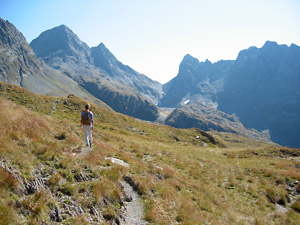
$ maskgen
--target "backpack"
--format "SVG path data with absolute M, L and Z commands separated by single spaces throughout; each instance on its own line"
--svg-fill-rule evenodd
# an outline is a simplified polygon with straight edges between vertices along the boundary
M 85 125 L 91 125 L 91 121 L 92 121 L 91 117 L 88 112 L 84 112 L 86 113 L 82 116 L 81 120 L 84 126 Z

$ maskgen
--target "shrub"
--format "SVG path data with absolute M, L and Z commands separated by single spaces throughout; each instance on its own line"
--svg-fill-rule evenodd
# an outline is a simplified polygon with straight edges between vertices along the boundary
M 57 172 L 51 176 L 50 177 L 47 183 L 49 186 L 53 188 L 57 186 L 60 186 L 61 182 L 62 182 L 63 178 L 62 174 L 59 172 Z
M 117 201 L 120 199 L 121 193 L 117 186 L 116 187 L 116 183 L 113 182 L 106 178 L 102 178 L 101 180 L 94 184 L 92 189 L 92 193 L 97 202 L 99 202 L 104 198 L 109 200 L 113 202 Z
M 300 213 L 300 196 L 295 203 L 291 206 L 291 208 Z
M 68 182 L 67 182 L 63 184 L 59 190 L 64 194 L 70 196 L 74 195 L 76 191 L 76 186 Z
M 1 167 L 0 168 L 0 187 L 9 188 L 11 190 L 16 191 L 14 190 L 20 187 L 20 184 L 18 180 L 13 174 L 13 173 Z
M 14 224 L 15 223 L 17 218 L 16 219 L 16 214 L 13 208 L 5 203 L 6 202 L 0 201 L 0 225 Z
M 29 196 L 22 201 L 22 205 L 28 210 L 32 213 L 33 217 L 38 217 L 40 216 L 46 211 L 47 207 L 47 203 L 51 201 L 52 199 L 51 195 L 49 191 L 45 189 L 42 189 L 42 190 L 34 194 Z

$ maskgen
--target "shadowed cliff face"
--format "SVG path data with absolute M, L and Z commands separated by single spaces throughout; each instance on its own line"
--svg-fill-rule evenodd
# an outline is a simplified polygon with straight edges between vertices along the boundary
M 300 48 L 295 45 L 288 46 L 284 45 L 278 45 L 274 42 L 268 42 L 261 48 L 250 48 L 247 50 L 241 51 L 235 63 L 231 68 L 230 75 L 224 85 L 224 91 L 219 94 L 219 109 L 228 113 L 236 113 L 246 127 L 253 127 L 260 130 L 269 129 L 271 134 L 272 140 L 280 144 L 295 147 L 300 146 L 300 141 L 298 137 L 300 130 L 300 92 L 299 88 L 300 84 Z
M 262 48 L 251 47 L 240 52 L 236 60 L 232 61 L 220 61 L 212 64 L 209 61 L 201 62 L 189 55 L 185 56 L 180 66 L 178 75 L 163 87 L 165 94 L 159 103 L 159 106 L 166 107 L 181 107 L 188 103 L 199 103 L 208 107 L 216 108 L 228 114 L 236 114 L 241 122 L 248 128 L 254 128 L 258 130 L 269 130 L 273 141 L 280 144 L 295 147 L 300 147 L 300 141 L 298 137 L 300 129 L 300 48 L 293 44 L 289 47 L 285 45 L 279 45 L 275 42 L 267 41 Z
M 31 45 L 38 56 L 50 66 L 55 68 L 66 74 L 79 83 L 88 91 L 98 98 L 102 100 L 116 110 L 116 111 L 142 119 L 155 120 L 157 116 L 157 110 L 155 105 L 161 97 L 161 84 L 150 79 L 144 75 L 137 72 L 128 66 L 122 64 L 116 58 L 102 43 L 96 47 L 90 48 L 83 42 L 67 27 L 63 25 L 46 31 L 42 33 L 39 37 L 32 41 Z M 121 98 L 125 102 L 120 103 Z
M 176 107 L 180 106 L 183 100 L 189 100 L 194 95 L 203 95 L 210 96 L 210 101 L 213 101 L 217 92 L 221 91 L 223 87 L 223 80 L 227 77 L 228 71 L 233 62 L 231 61 L 220 61 L 213 64 L 207 60 L 204 62 L 200 62 L 195 58 L 190 55 L 186 55 L 180 65 L 178 75 L 170 81 L 163 86 L 165 94 L 160 101 L 158 105 L 164 107 Z
M 98 98 L 103 100 L 107 104 L 114 110 L 117 112 L 120 112 L 130 116 L 144 120 L 151 121 L 155 121 L 159 115 L 158 108 L 150 102 L 143 98 L 138 95 L 134 95 L 133 93 L 128 92 L 128 94 L 114 90 L 105 86 L 101 86 L 101 85 L 94 82 L 85 82 L 83 80 L 81 86 L 88 90 L 93 95 Z

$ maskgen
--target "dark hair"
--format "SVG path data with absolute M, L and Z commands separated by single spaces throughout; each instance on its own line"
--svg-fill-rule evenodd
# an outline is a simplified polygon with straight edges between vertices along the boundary
M 85 106 L 85 109 L 89 109 L 90 107 L 89 103 L 88 105 L 87 103 Z

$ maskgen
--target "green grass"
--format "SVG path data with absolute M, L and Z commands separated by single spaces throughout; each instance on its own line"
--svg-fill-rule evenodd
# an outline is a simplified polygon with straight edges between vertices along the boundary
M 289 194 L 287 185 L 292 184 L 299 189 L 296 182 L 300 177 L 299 160 L 299 149 L 291 149 L 260 142 L 233 134 L 213 132 L 204 135 L 197 129 L 177 129 L 166 126 L 143 122 L 127 116 L 99 108 L 92 104 L 92 110 L 95 116 L 94 143 L 93 151 L 82 155 L 77 152 L 85 145 L 82 131 L 80 127 L 80 113 L 86 102 L 76 97 L 68 98 L 59 98 L 37 95 L 12 85 L 0 83 L 0 104 L 4 110 L 0 110 L 0 121 L 1 125 L 0 160 L 11 169 L 11 173 L 0 167 L 0 190 L 1 198 L 0 205 L 2 220 L 12 224 L 19 220 L 21 224 L 38 224 L 43 220 L 49 222 L 48 214 L 56 206 L 62 206 L 55 196 L 64 195 L 70 197 L 88 213 L 93 206 L 101 210 L 107 224 L 118 215 L 123 194 L 119 181 L 128 174 L 135 182 L 143 200 L 145 209 L 145 219 L 152 224 L 297 224 L 300 218 L 298 203 L 293 195 Z M 18 174 L 21 178 L 31 182 L 37 175 L 47 174 L 45 185 L 48 189 L 42 189 L 32 194 L 24 194 L 24 187 L 14 175 Z M 88 224 L 85 215 L 74 217 L 68 215 L 63 215 L 64 219 L 62 224 Z M 116 157 L 130 164 L 130 169 L 113 164 L 104 157 Z M 287 208 L 287 212 L 283 213 L 277 210 L 275 203 Z M 50 116 L 54 101 L 58 101 L 55 112 Z M 65 204 L 72 204 L 66 200 Z

